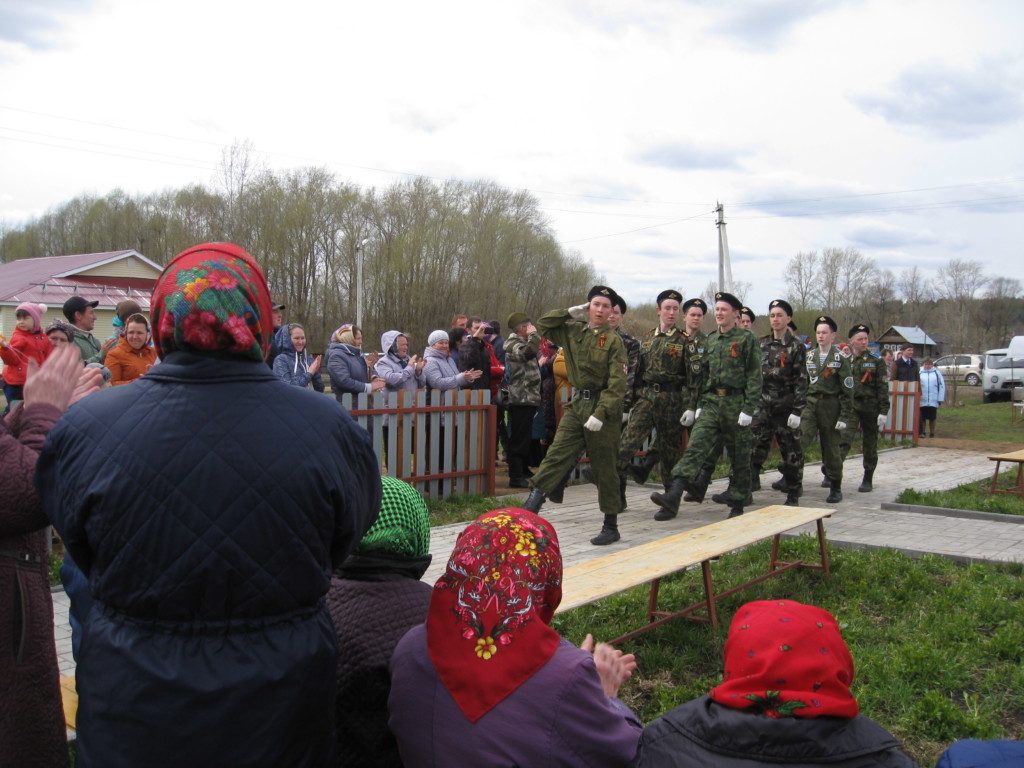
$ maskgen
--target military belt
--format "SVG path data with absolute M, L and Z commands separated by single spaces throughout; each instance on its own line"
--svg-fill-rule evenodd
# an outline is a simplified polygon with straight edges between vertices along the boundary
M 603 390 L 599 389 L 581 389 L 576 391 L 576 397 L 579 399 L 588 400 L 597 398 Z
M 837 393 L 827 393 L 821 392 L 823 393 L 809 393 L 809 396 L 820 400 L 823 399 L 837 397 Z
M 681 384 L 676 383 L 644 382 L 645 387 L 657 393 L 665 392 L 666 393 L 679 392 L 682 388 Z
M 745 389 L 734 388 L 713 388 L 711 392 L 720 397 L 745 395 Z

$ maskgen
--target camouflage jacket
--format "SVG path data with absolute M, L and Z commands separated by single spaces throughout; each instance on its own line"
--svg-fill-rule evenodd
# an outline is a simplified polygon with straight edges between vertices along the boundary
M 855 355 L 850 358 L 850 362 L 854 385 L 854 398 L 855 406 L 866 406 L 877 407 L 880 414 L 884 415 L 888 414 L 890 406 L 887 376 L 888 372 L 886 365 L 880 356 L 867 349 L 862 355 Z
M 623 402 L 623 412 L 628 413 L 634 400 L 634 386 L 637 367 L 639 362 L 641 345 L 639 340 L 624 332 L 620 328 L 615 331 L 621 338 L 626 351 L 627 358 L 626 387 L 626 392 Z
M 716 395 L 721 390 L 743 394 L 742 411 L 752 417 L 760 400 L 762 385 L 761 358 L 759 340 L 749 331 L 736 325 L 728 332 L 715 331 L 706 338 L 702 363 L 703 380 L 701 402 Z
M 840 400 L 840 420 L 849 425 L 854 421 L 853 400 L 854 385 L 849 356 L 834 345 L 826 353 L 823 366 L 820 362 L 819 350 L 817 345 L 806 353 L 806 365 L 809 377 L 808 397 L 835 395 Z
M 541 370 L 537 360 L 541 342 L 541 335 L 535 331 L 525 340 L 515 333 L 511 333 L 506 341 L 504 347 L 509 384 L 508 389 L 508 405 L 540 406 L 541 402 Z
M 695 341 L 690 339 L 679 328 L 673 328 L 667 333 L 662 333 L 656 328 L 647 332 L 640 341 L 640 353 L 634 386 L 637 394 L 650 384 L 665 384 L 677 387 L 681 395 L 680 399 L 684 410 L 696 408 L 696 401 L 699 394 L 700 362 Z
M 809 379 L 806 363 L 806 348 L 802 341 L 787 330 L 782 340 L 775 339 L 772 333 L 760 339 L 763 384 L 760 405 L 761 414 L 765 416 L 791 413 L 799 416 L 806 405 Z

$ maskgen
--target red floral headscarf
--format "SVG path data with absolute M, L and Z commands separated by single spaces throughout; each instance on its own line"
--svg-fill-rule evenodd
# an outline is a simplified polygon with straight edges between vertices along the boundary
M 710 691 L 710 697 L 717 703 L 737 709 L 747 709 L 776 718 L 834 716 L 852 718 L 858 714 L 858 705 L 849 688 L 854 676 L 854 663 L 834 617 L 823 609 L 790 600 L 751 601 L 740 608 L 733 620 L 725 647 L 725 666 L 723 683 Z
M 221 351 L 231 355 L 263 361 L 272 335 L 270 294 L 262 270 L 246 251 L 232 243 L 205 243 L 186 250 L 171 261 L 158 279 L 152 298 L 153 342 L 160 359 L 176 349 L 203 352 Z
M 442 682 L 471 723 L 479 719 L 535 673 L 553 656 L 560 642 L 559 634 L 548 625 L 561 599 L 562 562 L 557 537 L 552 525 L 534 513 L 520 509 L 500 509 L 482 515 L 459 536 L 446 570 L 434 587 L 426 622 L 428 652 Z

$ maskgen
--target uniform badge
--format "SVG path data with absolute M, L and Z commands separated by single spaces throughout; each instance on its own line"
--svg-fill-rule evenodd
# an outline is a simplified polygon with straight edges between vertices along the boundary
M 738 357 L 737 349 L 739 342 L 733 342 L 731 346 L 730 356 L 734 358 Z
M 602 333 L 599 338 L 597 347 L 598 345 L 599 349 L 604 347 L 606 342 L 606 334 Z
M 852 390 L 854 386 L 853 377 L 849 376 L 844 379 L 843 383 L 844 387 Z

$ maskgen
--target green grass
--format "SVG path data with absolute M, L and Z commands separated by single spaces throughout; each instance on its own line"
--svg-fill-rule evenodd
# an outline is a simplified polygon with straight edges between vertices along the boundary
M 679 619 L 625 644 L 624 650 L 637 654 L 639 673 L 622 689 L 622 697 L 647 722 L 671 707 L 702 695 L 721 680 L 723 644 L 735 609 L 749 600 L 787 598 L 824 607 L 837 617 L 858 671 L 853 688 L 863 712 L 895 734 L 914 758 L 930 766 L 950 743 L 959 738 L 1024 738 L 1024 602 L 1024 569 L 1021 565 L 960 567 L 942 557 L 926 556 L 918 560 L 892 551 L 831 550 L 832 576 L 810 571 L 793 572 L 754 586 L 719 603 L 720 629 Z M 642 586 L 557 617 L 554 624 L 562 634 L 578 644 L 589 631 L 599 639 L 615 637 L 643 624 L 648 590 Z M 766 568 L 771 545 L 767 542 L 724 557 L 711 567 L 719 591 L 758 575 Z M 660 606 L 684 606 L 701 600 L 700 572 L 691 570 L 662 580 Z M 817 540 L 806 536 L 783 544 L 784 555 L 814 561 L 817 557 Z
M 482 514 L 491 510 L 507 506 L 508 502 L 497 498 L 472 494 L 455 495 L 442 499 L 425 498 L 428 507 L 432 527 L 474 520 Z
M 969 387 L 961 385 L 957 389 L 956 404 L 945 405 L 939 408 L 936 423 L 938 437 L 997 442 L 1012 442 L 1024 444 L 1024 425 L 1012 421 L 1013 410 L 1010 401 L 983 404 L 981 387 Z M 952 392 L 947 388 L 948 399 L 952 400 Z
M 1024 515 L 1024 499 L 1019 496 L 1000 494 L 990 494 L 991 478 L 980 481 L 964 484 L 952 489 L 943 491 L 918 491 L 912 488 L 907 488 L 896 497 L 895 501 L 899 503 L 967 510 L 971 510 L 1013 515 Z M 1016 479 L 1016 468 L 1002 474 L 996 488 L 1006 488 Z

